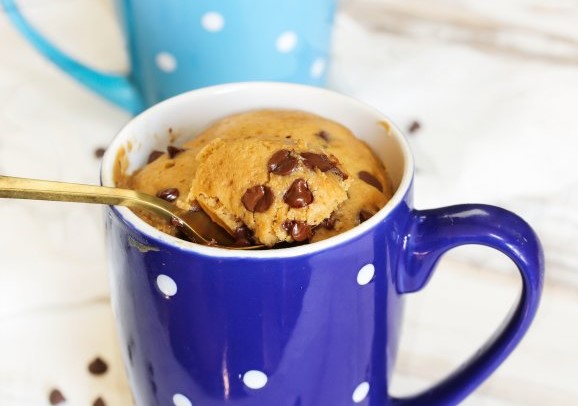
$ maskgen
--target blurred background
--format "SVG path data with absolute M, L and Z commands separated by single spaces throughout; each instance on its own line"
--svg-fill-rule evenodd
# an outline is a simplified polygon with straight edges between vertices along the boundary
M 384 112 L 408 135 L 417 163 L 415 204 L 419 209 L 473 201 L 501 206 L 520 214 L 536 229 L 544 244 L 547 266 L 542 307 L 526 338 L 491 378 L 463 403 L 467 405 L 578 405 L 578 172 L 574 169 L 578 153 L 578 2 L 574 0 L 437 0 L 341 0 L 335 26 L 328 87 L 360 99 Z M 117 345 L 109 301 L 101 212 L 97 206 L 2 200 L 0 208 L 0 406 L 48 405 L 50 392 L 58 388 L 71 405 L 91 405 L 99 397 L 111 406 L 132 404 Z M 99 154 L 130 116 L 72 81 L 28 46 L 0 11 L 0 174 L 98 184 Z M 445 256 L 430 284 L 421 292 L 408 296 L 403 337 L 391 391 L 397 396 L 425 389 L 450 372 L 477 349 L 500 324 L 519 295 L 520 280 L 512 264 L 501 255 L 481 247 L 460 248 Z M 39 30 L 65 51 L 92 66 L 107 71 L 125 71 L 129 65 L 110 0 L 20 0 L 20 7 Z M 108 370 L 103 376 L 89 373 L 88 364 L 98 356 L 107 362 Z

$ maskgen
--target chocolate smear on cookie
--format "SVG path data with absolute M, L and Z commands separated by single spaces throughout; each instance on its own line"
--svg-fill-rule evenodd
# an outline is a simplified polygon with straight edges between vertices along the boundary
M 163 151 L 153 150 L 149 155 L 147 162 L 149 164 L 157 159 L 165 153 L 161 152 Z
M 170 159 L 174 159 L 177 155 L 185 151 L 185 149 L 176 147 L 174 146 L 168 146 L 167 148 L 167 152 Z
M 322 130 L 317 133 L 316 132 L 316 137 L 317 136 L 322 139 L 326 142 L 329 142 L 330 138 L 330 137 L 329 133 L 324 130 Z
M 268 186 L 262 185 L 257 185 L 247 189 L 241 199 L 243 204 L 246 209 L 252 212 L 259 212 L 257 213 L 265 212 L 272 205 L 274 198 L 273 192 Z

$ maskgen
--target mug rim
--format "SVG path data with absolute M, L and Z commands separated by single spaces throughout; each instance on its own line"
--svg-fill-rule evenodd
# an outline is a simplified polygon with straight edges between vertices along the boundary
M 128 208 L 121 206 L 109 206 L 112 212 L 126 225 L 150 239 L 162 244 L 191 253 L 212 257 L 255 258 L 278 258 L 302 256 L 331 249 L 364 235 L 383 221 L 404 199 L 411 187 L 414 171 L 414 160 L 407 139 L 395 124 L 386 116 L 375 108 L 355 98 L 333 90 L 300 84 L 280 82 L 238 82 L 199 88 L 171 97 L 148 108 L 134 117 L 119 130 L 106 150 L 101 162 L 100 181 L 103 186 L 114 186 L 114 166 L 118 153 L 127 134 L 133 133 L 133 129 L 139 122 L 157 114 L 157 111 L 186 101 L 190 99 L 212 94 L 236 92 L 256 88 L 276 88 L 281 92 L 289 88 L 307 92 L 312 92 L 327 97 L 340 99 L 373 115 L 381 121 L 386 121 L 391 127 L 390 135 L 394 137 L 398 143 L 403 157 L 403 172 L 398 186 L 389 201 L 372 217 L 349 230 L 323 240 L 293 247 L 258 250 L 239 250 L 208 246 L 186 241 L 163 232 L 143 220 Z

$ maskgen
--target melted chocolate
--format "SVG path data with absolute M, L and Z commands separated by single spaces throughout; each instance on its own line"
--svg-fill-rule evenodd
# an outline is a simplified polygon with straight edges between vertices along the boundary
M 308 240 L 313 236 L 313 231 L 310 225 L 302 221 L 288 220 L 283 223 L 283 227 L 292 237 L 295 241 L 300 242 Z
M 273 193 L 269 187 L 262 185 L 258 185 L 247 189 L 241 199 L 243 204 L 246 209 L 252 212 L 265 212 L 272 205 L 274 198 Z
M 173 202 L 174 201 L 178 198 L 180 194 L 178 189 L 176 188 L 168 188 L 157 192 L 156 196 L 169 202 Z
M 300 178 L 295 180 L 285 194 L 283 198 L 285 203 L 294 208 L 302 208 L 307 206 L 312 203 L 314 199 L 313 195 L 308 186 L 306 181 Z
M 305 166 L 314 171 L 316 167 L 322 172 L 330 171 L 337 175 L 343 179 L 347 179 L 348 176 L 344 173 L 338 168 L 337 163 L 332 160 L 324 154 L 320 154 L 309 152 L 304 152 L 300 154 L 303 159 L 303 162 Z
M 283 176 L 287 175 L 291 173 L 297 168 L 298 164 L 297 158 L 293 157 L 288 150 L 280 150 L 275 152 L 269 160 L 267 165 L 268 167 L 268 171 L 271 173 Z
M 379 190 L 381 192 L 383 192 L 383 187 L 382 185 L 377 178 L 368 172 L 364 171 L 360 171 L 358 174 L 359 179 L 372 186 Z

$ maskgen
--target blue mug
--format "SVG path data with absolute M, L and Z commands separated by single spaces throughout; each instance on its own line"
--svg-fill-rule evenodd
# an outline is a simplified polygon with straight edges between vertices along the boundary
M 268 80 L 318 85 L 324 85 L 329 58 L 331 35 L 337 0 L 276 0 L 228 1 L 224 2 L 179 0 L 115 0 L 117 12 L 126 41 L 132 70 L 128 76 L 100 72 L 82 64 L 57 49 L 31 26 L 18 10 L 14 0 L 0 0 L 8 17 L 24 37 L 42 54 L 75 79 L 110 101 L 134 114 L 160 101 L 188 90 L 224 83 L 254 80 Z
M 515 348 L 531 324 L 539 304 L 543 281 L 543 255 L 539 240 L 529 225 L 516 215 L 501 208 L 480 204 L 467 204 L 428 210 L 413 209 L 412 195 L 414 163 L 406 139 L 382 114 L 351 98 L 320 88 L 292 84 L 259 82 L 222 85 L 189 92 L 164 101 L 135 117 L 116 137 L 104 156 L 101 177 L 103 185 L 113 186 L 119 152 L 126 154 L 129 172 L 145 164 L 150 152 L 167 146 L 177 133 L 184 139 L 193 136 L 214 121 L 228 115 L 258 108 L 302 109 L 340 122 L 369 144 L 386 164 L 395 189 L 394 197 L 373 217 L 351 230 L 320 242 L 290 248 L 255 251 L 238 251 L 197 245 L 169 236 L 148 225 L 125 207 L 108 207 L 106 214 L 107 243 L 111 259 L 111 297 L 128 376 L 137 405 L 212 406 L 258 406 L 451 405 L 458 403 L 481 384 Z M 405 399 L 388 396 L 389 380 L 394 366 L 405 294 L 422 290 L 444 252 L 463 244 L 481 244 L 504 252 L 518 267 L 522 282 L 521 297 L 507 321 L 483 347 L 454 373 L 425 392 Z

